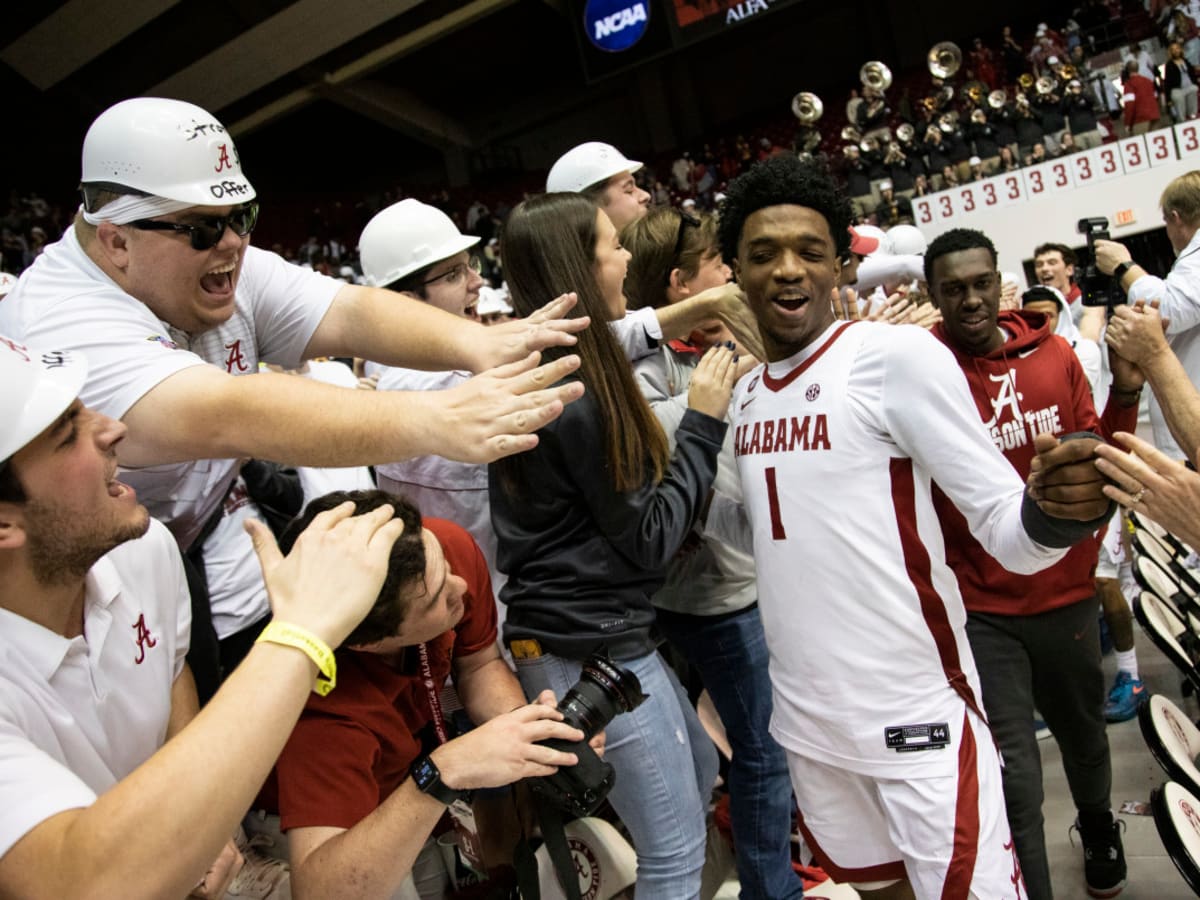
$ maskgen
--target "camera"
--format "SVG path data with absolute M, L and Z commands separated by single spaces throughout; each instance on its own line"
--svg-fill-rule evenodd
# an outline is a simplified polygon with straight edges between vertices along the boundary
M 1077 231 L 1086 236 L 1087 244 L 1086 259 L 1081 261 L 1081 273 L 1078 279 L 1082 294 L 1082 304 L 1091 307 L 1113 307 L 1125 302 L 1125 296 L 1113 278 L 1101 272 L 1096 265 L 1095 256 L 1095 240 L 1111 240 L 1108 229 L 1109 223 L 1106 217 L 1091 217 L 1078 220 Z
M 578 763 L 568 768 L 561 768 L 553 775 L 530 779 L 529 787 L 541 797 L 577 817 L 589 816 L 599 806 L 615 782 L 614 768 L 598 756 L 587 742 L 605 728 L 615 715 L 633 710 L 647 699 L 635 674 L 621 667 L 602 653 L 593 653 L 583 664 L 580 679 L 564 696 L 557 707 L 568 725 L 584 732 L 583 741 L 574 742 L 552 739 L 541 742 L 545 746 L 577 755 Z

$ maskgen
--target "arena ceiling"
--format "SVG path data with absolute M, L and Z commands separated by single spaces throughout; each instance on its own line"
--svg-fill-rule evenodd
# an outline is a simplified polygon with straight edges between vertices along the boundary
M 41 135 L 60 134 L 75 153 L 86 123 L 112 102 L 135 95 L 170 96 L 191 101 L 217 114 L 239 140 L 266 131 L 315 104 L 330 110 L 339 124 L 360 119 L 432 151 L 482 147 L 580 98 L 584 83 L 563 0 L 259 0 L 67 0 L 61 3 L 11 4 L 4 16 L 7 45 L 0 49 L 0 86 L 10 113 L 39 121 Z

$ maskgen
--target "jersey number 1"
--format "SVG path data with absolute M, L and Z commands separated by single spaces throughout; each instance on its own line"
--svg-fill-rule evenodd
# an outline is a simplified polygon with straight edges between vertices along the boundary
M 782 522 L 778 497 L 776 481 L 776 471 L 774 467 L 765 468 L 765 473 L 773 540 L 786 540 L 786 533 Z

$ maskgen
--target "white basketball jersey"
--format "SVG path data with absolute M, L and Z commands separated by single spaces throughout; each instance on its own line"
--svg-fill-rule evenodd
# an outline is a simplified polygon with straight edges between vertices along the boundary
M 869 774 L 932 773 L 952 764 L 964 702 L 978 710 L 981 692 L 964 629 L 965 613 L 954 575 L 945 564 L 943 535 L 929 495 L 933 479 L 961 510 L 978 541 L 1005 566 L 1021 572 L 1039 571 L 1063 554 L 1040 546 L 1027 537 L 1019 519 L 1024 484 L 985 433 L 961 372 L 948 350 L 920 327 L 838 322 L 795 356 L 755 370 L 739 384 L 731 408 L 736 453 L 753 535 L 762 618 L 768 642 L 774 697 L 773 735 L 788 750 Z

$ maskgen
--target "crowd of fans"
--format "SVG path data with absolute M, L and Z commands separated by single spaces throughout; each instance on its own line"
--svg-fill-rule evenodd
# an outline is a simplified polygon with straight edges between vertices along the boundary
M 1043 23 L 1022 36 L 1006 25 L 994 40 L 975 36 L 955 75 L 936 79 L 923 69 L 897 73 L 888 91 L 856 85 L 841 109 L 829 102 L 821 121 L 799 125 L 787 111 L 732 132 L 713 135 L 680 152 L 657 155 L 636 177 L 656 205 L 715 210 L 728 181 L 762 159 L 788 152 L 820 158 L 837 174 L 854 200 L 858 221 L 882 225 L 912 222 L 910 198 L 1092 147 L 1126 129 L 1136 131 L 1195 115 L 1200 44 L 1200 4 L 1186 1 L 1086 0 L 1063 21 Z M 355 238 L 372 215 L 409 195 L 446 212 L 459 227 L 481 237 L 485 279 L 496 288 L 503 282 L 497 242 L 510 208 L 530 193 L 526 178 L 519 184 L 492 188 L 485 200 L 467 188 L 410 192 L 398 187 L 307 207 L 307 238 L 297 245 L 273 241 L 269 215 L 260 228 L 270 247 L 285 258 L 347 280 L 360 277 Z M 48 202 L 33 192 L 12 191 L 1 219 L 2 270 L 19 275 L 47 242 L 59 236 L 73 213 L 69 199 Z M 1124 84 L 1119 92 L 1106 73 L 1119 58 Z M 1167 48 L 1177 43 L 1183 66 L 1161 65 L 1173 55 Z M 299 198 L 279 198 L 289 211 L 304 208 Z M 1004 91 L 1002 103 L 992 91 Z
M 793 900 L 827 873 L 880 897 L 990 896 L 1024 884 L 1030 898 L 1051 898 L 1035 714 L 1058 738 L 1083 848 L 1082 875 L 1094 896 L 1116 896 L 1127 877 L 1104 722 L 1130 720 L 1146 697 L 1133 650 L 1119 502 L 1191 531 L 1200 477 L 1180 465 L 1198 444 L 1200 172 L 1174 178 L 1160 200 L 1177 265 L 1165 280 L 1145 272 L 1119 243 L 1097 241 L 1095 263 L 1132 301 L 1110 316 L 1083 304 L 1070 248 L 1050 240 L 1032 247 L 1039 284 L 1020 296 L 985 233 L 955 228 L 928 244 L 902 213 L 905 196 L 1102 141 L 1106 100 L 1087 58 L 1126 44 L 1118 3 L 1088 0 L 1061 29 L 1040 25 L 1026 46 L 1007 28 L 997 49 L 976 40 L 959 83 L 941 78 L 893 115 L 881 87 L 852 98 L 840 186 L 808 133 L 796 148 L 750 131 L 647 166 L 598 141 L 563 152 L 539 192 L 509 204 L 392 194 L 312 208 L 308 239 L 296 248 L 251 246 L 259 204 L 223 129 L 207 111 L 181 101 L 138 97 L 105 110 L 85 137 L 80 211 L 15 192 L 4 216 L 4 266 L 23 273 L 0 302 L 0 367 L 6 386 L 0 442 L 0 753 L 15 776 L 0 782 L 0 893 L 8 895 L 284 896 L 403 896 L 436 828 L 454 834 L 452 859 L 509 888 L 530 874 L 531 809 L 552 841 L 559 808 L 587 814 L 605 794 L 636 851 L 639 898 L 689 900 L 699 895 L 721 742 L 741 896 Z M 1167 76 L 1200 47 L 1179 1 L 1144 11 L 1168 30 Z M 1109 618 L 1121 672 L 1105 700 L 1096 598 Z M 597 682 L 613 715 L 599 716 L 595 693 L 556 708 L 582 677 Z M 1158 451 L 1133 440 L 1145 383 Z M 487 284 L 508 286 L 511 303 L 483 328 Z M 471 793 L 543 777 L 536 795 Z M 213 122 L 204 141 L 180 141 L 179 122 Z M 235 203 L 211 200 L 214 160 Z M 716 727 L 696 711 L 701 690 L 715 709 Z M 817 865 L 793 860 L 793 831 Z M 1167 102 L 1188 100 L 1163 76 Z

